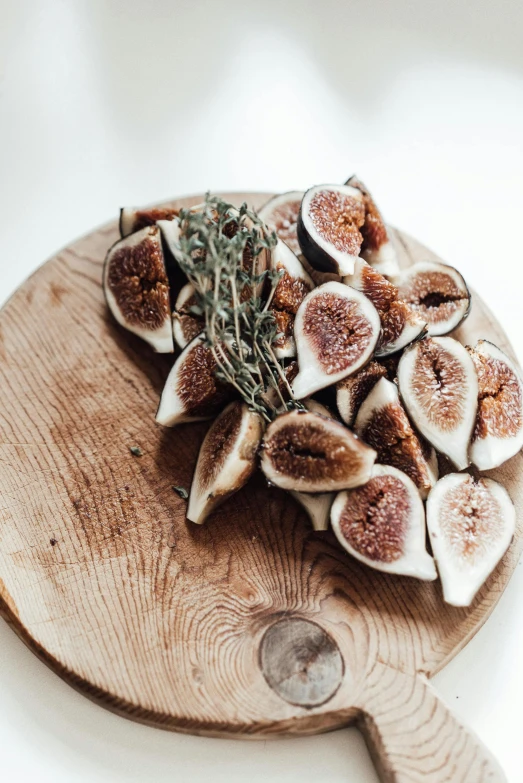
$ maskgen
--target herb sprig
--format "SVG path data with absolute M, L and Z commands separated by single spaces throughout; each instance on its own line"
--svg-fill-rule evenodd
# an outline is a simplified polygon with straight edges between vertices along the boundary
M 279 335 L 276 322 L 270 307 L 282 271 L 271 269 L 267 261 L 277 242 L 276 234 L 268 231 L 257 215 L 244 204 L 239 209 L 219 198 L 207 194 L 204 205 L 196 210 L 182 209 L 179 214 L 180 230 L 177 259 L 180 266 L 195 289 L 196 305 L 191 307 L 191 313 L 204 320 L 204 343 L 211 351 L 217 367 L 216 374 L 219 380 L 234 387 L 251 409 L 268 421 L 272 420 L 282 408 L 289 409 L 298 406 L 286 377 L 284 364 L 276 357 L 273 346 Z M 274 395 L 279 401 L 274 405 Z

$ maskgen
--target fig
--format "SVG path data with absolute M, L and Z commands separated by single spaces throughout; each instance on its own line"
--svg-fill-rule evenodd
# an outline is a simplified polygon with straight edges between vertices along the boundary
M 398 379 L 400 394 L 410 417 L 421 434 L 440 452 L 446 455 L 459 470 L 464 469 L 469 463 L 468 448 L 476 417 L 478 393 L 478 380 L 473 361 L 466 349 L 455 339 L 448 337 L 428 337 L 415 343 L 404 352 L 398 366 Z
M 437 575 L 433 559 L 426 550 L 425 512 L 417 488 L 408 476 L 392 466 L 374 465 L 369 481 L 361 487 L 338 493 L 331 510 L 331 522 L 335 535 L 344 549 L 361 562 L 382 572 L 410 576 L 429 581 L 436 579 Z
M 272 344 L 274 349 L 274 354 L 278 359 L 287 358 L 292 358 L 296 356 L 296 346 L 294 338 L 294 316 L 287 312 L 276 310 L 272 310 L 275 319 L 278 335 Z
M 427 499 L 427 525 L 432 548 L 442 584 L 444 599 L 448 604 L 461 607 L 469 606 L 477 592 L 502 558 L 509 546 L 515 532 L 516 512 L 507 491 L 496 481 L 486 478 L 476 478 L 466 473 L 451 473 L 439 480 Z
M 302 252 L 311 265 L 320 271 L 333 272 L 339 275 L 347 275 L 353 272 L 355 261 L 359 255 L 363 240 L 361 229 L 365 220 L 365 206 L 362 193 L 358 189 L 345 185 L 321 185 L 310 188 L 304 195 L 298 216 L 297 235 Z
M 365 294 L 375 306 L 380 316 L 381 324 L 381 330 L 376 349 L 376 357 L 384 356 L 397 352 L 417 338 L 425 331 L 425 322 L 416 311 L 400 299 L 397 287 L 390 282 L 381 274 L 362 259 L 357 259 L 353 274 L 345 277 L 343 282 Z
M 171 427 L 181 423 L 203 420 L 214 417 L 231 398 L 231 390 L 216 378 L 216 363 L 210 348 L 206 346 L 204 334 L 200 334 L 189 343 L 178 357 L 166 380 L 156 418 L 157 423 Z
M 372 266 L 384 275 L 391 276 L 397 274 L 399 270 L 396 252 L 388 232 L 387 227 L 371 195 L 363 183 L 354 175 L 345 184 L 359 190 L 363 196 L 365 208 L 365 220 L 361 230 L 363 241 L 360 255 Z
M 352 426 L 362 403 L 379 380 L 383 377 L 387 377 L 387 370 L 385 366 L 376 361 L 372 361 L 355 374 L 340 381 L 336 384 L 336 401 L 339 414 L 346 425 Z
M 293 491 L 289 492 L 294 498 L 304 509 L 307 513 L 312 523 L 314 531 L 323 531 L 328 530 L 330 518 L 330 510 L 336 494 L 333 492 L 315 494 Z M 335 419 L 333 413 L 325 406 L 313 399 L 305 400 L 305 406 L 310 412 L 318 414 L 328 418 Z
M 282 336 L 274 342 L 275 354 L 278 358 L 294 357 L 297 353 L 293 335 L 294 331 L 294 319 L 299 306 L 305 297 L 314 287 L 314 283 L 303 267 L 299 260 L 289 247 L 280 239 L 272 252 L 271 263 L 272 269 L 280 272 L 281 276 L 274 291 L 271 302 L 278 329 Z
M 362 293 L 339 282 L 327 282 L 309 293 L 298 308 L 294 328 L 300 370 L 293 384 L 293 393 L 298 400 L 307 397 L 355 372 L 368 362 L 375 348 L 380 332 L 380 320 L 376 308 Z
M 376 452 L 357 438 L 352 432 L 339 422 L 312 412 L 295 410 L 279 415 L 268 427 L 263 441 L 261 467 L 267 479 L 276 486 L 286 489 L 309 493 L 323 493 L 356 486 L 367 481 L 376 457 Z
M 159 220 L 171 221 L 178 215 L 178 210 L 173 208 L 163 207 L 165 208 L 146 208 L 140 209 L 127 207 L 120 210 L 119 228 L 121 237 L 124 238 L 135 232 L 144 228 L 155 224 Z
M 263 432 L 263 419 L 257 414 L 251 411 L 245 403 L 234 401 L 228 405 L 214 421 L 207 433 L 201 446 L 191 488 L 186 518 L 197 524 L 201 524 L 213 510 L 246 484 L 256 467 L 256 459 Z
M 258 217 L 266 224 L 268 228 L 275 231 L 278 237 L 284 241 L 296 255 L 300 255 L 301 251 L 297 237 L 297 221 L 302 199 L 304 194 L 304 191 L 291 191 L 271 198 L 258 212 Z
M 204 328 L 204 320 L 191 313 L 191 307 L 197 304 L 195 288 L 192 284 L 186 283 L 180 291 L 176 300 L 175 308 L 172 314 L 174 339 L 179 348 L 183 350 Z
M 150 344 L 158 353 L 169 353 L 174 351 L 171 316 L 169 282 L 167 276 L 159 229 L 155 226 L 149 226 L 117 242 L 109 249 L 105 261 L 103 273 L 103 287 L 108 307 L 118 323 Z
M 474 349 L 468 348 L 478 376 L 479 393 L 477 415 L 469 453 L 472 463 L 482 470 L 495 468 L 516 454 L 523 446 L 523 380 L 519 371 L 506 354 L 489 341 L 479 340 Z
M 383 377 L 379 380 L 361 405 L 355 420 L 354 429 L 357 435 L 377 452 L 377 462 L 397 468 L 409 476 L 416 486 L 422 498 L 426 498 L 438 477 L 437 459 L 435 453 L 422 442 L 414 430 L 400 402 L 396 385 Z
M 463 320 L 468 316 L 471 304 L 471 296 L 463 277 L 455 268 L 441 263 L 425 261 L 417 263 L 405 270 L 393 280 L 398 288 L 400 298 L 416 311 L 427 324 L 427 331 L 429 335 L 434 336 L 444 335 L 458 327 Z

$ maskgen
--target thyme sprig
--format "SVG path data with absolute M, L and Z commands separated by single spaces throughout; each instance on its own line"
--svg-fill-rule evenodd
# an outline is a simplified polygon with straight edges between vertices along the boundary
M 234 387 L 249 407 L 270 422 L 279 410 L 300 406 L 295 400 L 285 374 L 285 365 L 275 356 L 273 345 L 280 335 L 270 305 L 282 272 L 267 267 L 265 261 L 277 242 L 276 234 L 268 231 L 257 215 L 244 204 L 239 209 L 219 198 L 207 194 L 204 205 L 195 210 L 183 209 L 179 213 L 180 229 L 177 257 L 178 263 L 195 289 L 196 304 L 190 312 L 204 321 L 204 343 L 211 351 L 216 364 L 216 375 L 219 380 Z M 269 394 L 270 388 L 275 390 L 278 403 L 274 405 L 274 394 Z

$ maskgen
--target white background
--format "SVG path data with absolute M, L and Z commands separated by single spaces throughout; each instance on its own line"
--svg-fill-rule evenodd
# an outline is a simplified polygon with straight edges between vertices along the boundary
M 355 170 L 373 189 L 389 221 L 416 235 L 459 269 L 487 300 L 523 358 L 522 310 L 523 140 L 523 6 L 519 0 L 437 0 L 353 0 L 228 2 L 105 0 L 0 0 L 0 299 L 5 299 L 41 261 L 72 239 L 114 216 L 120 205 L 146 203 L 205 189 L 286 190 L 345 178 Z M 2 780 L 58 783 L 140 781 L 278 781 L 369 783 L 378 780 L 356 729 L 308 739 L 262 743 L 247 743 L 180 736 L 136 725 L 112 715 L 79 696 L 41 665 L 2 622 L 0 626 L 0 736 Z M 522 782 L 523 666 L 523 571 L 520 567 L 489 622 L 459 657 L 434 679 L 439 692 L 496 754 L 512 783 Z

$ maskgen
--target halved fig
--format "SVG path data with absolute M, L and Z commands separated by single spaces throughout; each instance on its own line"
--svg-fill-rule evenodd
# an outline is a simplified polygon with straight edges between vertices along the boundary
M 162 394 L 156 420 L 160 424 L 171 427 L 181 423 L 203 420 L 214 417 L 231 398 L 231 390 L 216 379 L 216 363 L 211 350 L 204 343 L 204 337 L 201 333 L 189 343 L 178 357 L 167 378 Z
M 272 269 L 280 271 L 281 275 L 272 297 L 271 304 L 281 337 L 274 343 L 275 353 L 278 358 L 294 357 L 296 353 L 296 347 L 294 339 L 294 319 L 299 306 L 305 297 L 314 287 L 314 283 L 292 250 L 280 239 L 272 252 L 271 265 Z
M 289 492 L 303 508 L 307 513 L 312 523 L 314 531 L 324 531 L 328 529 L 330 520 L 330 510 L 336 494 L 333 492 L 315 494 L 293 491 Z M 308 411 L 321 415 L 327 418 L 336 419 L 330 409 L 313 399 L 308 399 L 304 404 Z
M 297 221 L 302 199 L 304 194 L 304 191 L 290 191 L 271 198 L 259 211 L 257 216 L 272 230 L 276 232 L 277 236 L 285 242 L 295 254 L 299 255 L 301 252 L 297 237 Z
M 428 337 L 415 343 L 405 351 L 398 365 L 398 378 L 400 394 L 410 416 L 420 433 L 440 452 L 448 456 L 459 470 L 469 465 L 468 448 L 476 417 L 478 393 L 478 381 L 474 364 L 466 349 L 455 339 L 448 337 Z
M 374 465 L 370 480 L 362 486 L 338 494 L 331 509 L 331 522 L 336 537 L 345 550 L 361 562 L 382 572 L 410 576 L 423 580 L 431 581 L 437 578 L 434 562 L 426 549 L 425 513 L 417 488 L 408 476 L 392 466 Z
M 389 235 L 386 224 L 371 195 L 365 186 L 354 174 L 345 184 L 359 190 L 363 196 L 365 207 L 365 220 L 361 230 L 363 241 L 360 254 L 363 258 L 383 275 L 391 276 L 397 274 L 399 270 L 396 251 Z
M 282 398 L 286 403 L 290 398 L 290 396 L 287 385 L 291 385 L 298 372 L 298 365 L 295 360 L 291 360 L 287 365 L 282 368 L 287 384 L 282 379 L 278 378 L 278 390 L 273 386 L 269 386 L 265 394 L 268 403 L 278 409 L 282 404 Z
M 425 261 L 417 263 L 402 272 L 394 280 L 398 288 L 400 298 L 416 311 L 426 323 L 429 335 L 433 336 L 444 335 L 458 327 L 469 313 L 471 304 L 471 295 L 463 277 L 455 268 L 441 263 Z
M 278 487 L 307 493 L 330 492 L 359 485 L 367 481 L 376 457 L 376 452 L 361 441 L 341 423 L 312 412 L 296 410 L 279 415 L 269 426 L 264 437 L 261 464 L 262 469 L 267 479 Z
M 372 389 L 381 378 L 387 377 L 387 370 L 385 366 L 376 361 L 372 361 L 355 374 L 340 381 L 336 384 L 336 401 L 338 410 L 341 417 L 345 424 L 352 426 L 361 405 Z
M 278 359 L 288 358 L 292 358 L 296 356 L 296 346 L 294 338 L 294 324 L 295 318 L 290 313 L 278 310 L 272 310 L 278 332 L 278 335 L 272 344 L 275 355 Z
M 294 326 L 300 371 L 293 384 L 294 397 L 301 399 L 344 378 L 360 369 L 372 357 L 380 332 L 380 319 L 376 309 L 365 295 L 339 282 L 329 282 L 318 287 L 308 294 L 299 307 Z
M 251 411 L 245 403 L 234 401 L 227 406 L 211 425 L 201 446 L 191 488 L 186 518 L 197 524 L 201 524 L 213 510 L 233 494 L 244 486 L 256 468 L 256 459 L 263 432 L 263 420 L 259 415 Z
M 465 473 L 452 473 L 440 479 L 430 494 L 427 503 L 427 524 L 432 548 L 443 587 L 444 601 L 454 606 L 469 606 L 477 592 L 502 558 L 509 546 L 515 531 L 516 513 L 509 495 L 501 485 L 488 478 L 477 478 Z
M 423 444 L 412 427 L 400 401 L 396 385 L 383 377 L 376 384 L 362 404 L 356 417 L 354 428 L 356 434 L 377 452 L 377 462 L 395 467 L 409 476 L 416 486 L 422 498 L 425 499 L 438 478 L 436 455 L 430 449 L 428 454 Z
M 109 250 L 106 257 L 103 274 L 103 286 L 108 306 L 118 323 L 147 342 L 159 353 L 169 353 L 174 351 L 171 315 L 169 286 L 159 229 L 155 226 L 149 226 L 115 243 Z
M 489 341 L 479 340 L 474 349 L 467 348 L 475 366 L 478 377 L 479 393 L 477 415 L 469 453 L 472 463 L 482 470 L 495 468 L 516 454 L 523 446 L 523 380 L 518 369 L 505 353 Z
M 364 293 L 376 307 L 380 316 L 381 324 L 380 336 L 376 348 L 376 356 L 381 357 L 397 352 L 417 338 L 425 331 L 425 322 L 416 311 L 400 299 L 397 287 L 390 282 L 381 274 L 361 258 L 356 260 L 353 274 L 348 276 L 344 277 L 344 283 Z
M 180 291 L 176 300 L 175 308 L 172 314 L 173 324 L 173 333 L 174 339 L 179 348 L 183 350 L 204 328 L 204 323 L 203 319 L 191 313 L 191 307 L 197 304 L 196 293 L 193 284 L 187 283 Z
M 354 262 L 359 255 L 363 240 L 361 229 L 365 220 L 365 206 L 362 193 L 358 189 L 345 185 L 321 185 L 310 188 L 304 195 L 298 217 L 297 234 L 301 250 L 311 265 L 320 271 L 331 272 L 341 275 L 351 274 L 354 268 Z
M 132 207 L 125 207 L 120 210 L 119 228 L 121 237 L 124 238 L 129 235 L 148 226 L 152 226 L 159 220 L 164 220 L 169 221 L 177 217 L 179 210 L 167 207 L 160 207 L 144 208 L 140 209 Z

